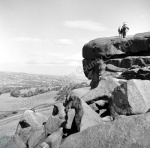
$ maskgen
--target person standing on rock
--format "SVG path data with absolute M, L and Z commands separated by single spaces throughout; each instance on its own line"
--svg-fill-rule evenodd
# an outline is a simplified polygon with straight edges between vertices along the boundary
M 126 38 L 127 30 L 128 32 L 129 28 L 125 22 L 124 22 L 121 30 L 122 30 L 123 39 L 124 38 Z

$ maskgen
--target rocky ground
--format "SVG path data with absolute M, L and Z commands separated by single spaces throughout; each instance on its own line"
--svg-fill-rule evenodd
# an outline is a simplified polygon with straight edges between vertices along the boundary
M 85 75 L 91 82 L 90 87 L 87 87 L 76 89 L 67 95 L 63 103 L 59 103 L 54 105 L 52 113 L 47 117 L 41 114 L 34 112 L 34 110 L 27 110 L 25 112 L 20 120 L 17 132 L 6 147 L 9 148 L 41 148 L 39 147 L 48 148 L 99 148 L 150 148 L 150 115 L 149 111 L 150 107 L 150 93 L 149 89 L 150 85 L 150 32 L 141 33 L 129 38 L 121 39 L 117 37 L 103 38 L 93 40 L 83 46 L 83 67 Z

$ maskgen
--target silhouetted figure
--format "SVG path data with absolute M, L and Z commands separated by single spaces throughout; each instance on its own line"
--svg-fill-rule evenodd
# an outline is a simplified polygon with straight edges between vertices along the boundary
M 119 27 L 118 29 L 119 37 L 121 38 L 123 38 L 121 37 L 126 38 L 127 30 L 128 32 L 129 28 L 125 22 L 124 21 L 122 28 Z
M 122 38 L 122 30 L 120 26 L 119 26 L 118 30 L 119 36 L 119 38 Z

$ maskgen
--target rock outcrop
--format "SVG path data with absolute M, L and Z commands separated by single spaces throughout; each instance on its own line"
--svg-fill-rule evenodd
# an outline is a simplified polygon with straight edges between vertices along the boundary
M 87 78 L 92 80 L 91 84 L 91 88 L 94 88 L 98 86 L 98 83 L 101 78 L 108 76 L 114 77 L 118 77 L 123 73 L 124 73 L 130 69 L 130 68 L 134 69 L 134 67 L 142 68 L 147 67 L 148 71 L 149 70 L 150 62 L 150 32 L 146 32 L 148 33 L 143 33 L 137 34 L 131 38 L 123 39 L 117 37 L 105 38 L 101 38 L 93 40 L 88 43 L 83 47 L 82 54 L 84 59 L 83 60 L 83 67 L 85 75 Z M 143 78 L 148 80 L 150 79 L 149 75 Z M 133 79 L 134 77 L 135 76 L 131 77 Z
M 150 109 L 150 95 L 149 91 L 150 83 L 150 32 L 138 34 L 130 38 L 125 39 L 121 39 L 116 37 L 95 39 L 91 41 L 84 46 L 82 52 L 83 58 L 83 67 L 85 76 L 91 81 L 91 88 L 85 88 L 73 90 L 71 94 L 72 97 L 76 96 L 85 101 L 97 114 L 101 122 L 97 125 L 87 128 L 80 132 L 69 136 L 65 140 L 60 147 L 63 148 L 67 148 L 74 147 L 78 148 L 87 147 L 85 148 L 98 147 L 109 147 L 113 148 L 118 147 L 128 148 L 137 147 L 150 147 L 149 137 L 150 131 L 150 114 L 148 113 Z
M 93 60 L 97 58 L 106 57 L 106 58 L 111 56 L 120 55 L 125 55 L 137 53 L 142 52 L 149 52 L 150 45 L 149 47 L 150 41 L 149 43 L 150 36 L 150 32 L 148 32 L 144 33 L 136 34 L 134 37 L 122 39 L 123 38 L 113 37 L 99 38 L 91 41 L 88 43 L 84 45 L 82 54 L 85 59 L 89 60 Z
M 89 128 L 85 130 L 80 133 L 77 133 L 73 135 L 71 135 L 61 144 L 60 148 L 72 148 L 70 147 L 79 148 L 128 148 L 149 148 L 150 146 L 150 139 L 149 141 L 150 135 L 150 113 L 143 115 L 127 116 L 123 116 L 110 122 L 104 122 L 98 125 Z
M 54 105 L 53 111 L 49 118 L 50 119 L 44 120 L 45 119 L 43 115 L 32 111 L 33 110 L 27 110 L 23 115 L 20 122 L 19 122 L 16 134 L 12 139 L 11 143 L 12 144 L 8 147 L 11 148 L 11 145 L 16 148 L 25 147 L 34 148 L 34 147 L 38 148 L 42 146 L 54 148 L 59 148 L 62 142 L 63 138 L 72 134 L 83 131 L 88 128 L 92 126 L 100 124 L 102 121 L 98 114 L 87 104 L 86 105 L 85 101 L 76 96 L 70 96 L 63 105 L 59 103 L 59 104 Z M 62 113 L 62 112 L 66 114 L 63 118 Z M 33 115 L 31 116 L 26 117 L 28 116 L 27 115 Z M 39 115 L 37 116 L 35 118 L 35 115 Z
M 82 52 L 83 58 L 83 68 L 85 76 L 91 81 L 91 90 L 83 92 L 87 92 L 83 95 L 82 99 L 86 101 L 95 112 L 100 113 L 100 117 L 105 108 L 108 112 L 106 113 L 114 118 L 118 115 L 128 115 L 143 114 L 150 110 L 149 102 L 150 100 L 150 95 L 148 90 L 150 81 L 150 32 L 145 33 L 141 33 L 137 34 L 132 37 L 124 39 L 116 37 L 105 38 L 101 38 L 93 40 L 84 45 Z M 97 101 L 107 101 L 109 105 L 104 105 L 106 108 L 102 107 L 95 103 Z M 78 95 L 79 90 L 75 90 L 74 94 Z

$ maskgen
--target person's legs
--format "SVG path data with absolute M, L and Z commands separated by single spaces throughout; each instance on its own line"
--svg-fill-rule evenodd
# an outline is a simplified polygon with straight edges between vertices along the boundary
M 123 38 L 126 38 L 126 32 L 124 30 L 123 34 Z

